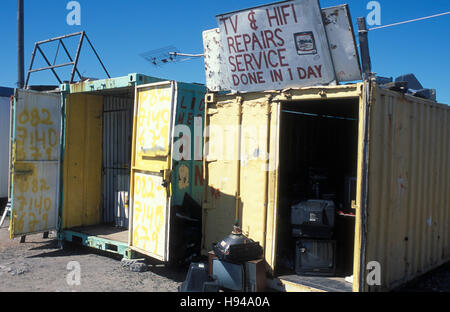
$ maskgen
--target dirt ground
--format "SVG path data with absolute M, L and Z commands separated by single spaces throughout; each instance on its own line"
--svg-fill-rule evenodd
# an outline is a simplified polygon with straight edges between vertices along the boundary
M 163 265 L 150 265 L 147 272 L 133 272 L 123 267 L 119 258 L 112 256 L 108 253 L 71 244 L 66 244 L 63 250 L 58 248 L 55 233 L 50 233 L 49 239 L 44 239 L 42 234 L 27 236 L 25 243 L 20 243 L 20 237 L 13 240 L 9 239 L 8 225 L 10 220 L 6 219 L 0 231 L 0 292 L 139 292 L 176 292 L 188 273 L 186 268 L 168 268 Z M 396 290 L 403 292 L 450 292 L 450 263 L 447 264 Z M 77 261 L 80 265 L 80 285 L 69 285 L 67 280 L 73 269 L 67 267 L 70 261 Z
M 187 271 L 183 269 L 169 269 L 162 265 L 149 266 L 149 270 L 145 272 L 133 272 L 121 266 L 120 258 L 116 259 L 94 250 L 70 244 L 66 244 L 63 250 L 58 249 L 55 232 L 50 234 L 48 239 L 43 239 L 42 234 L 27 236 L 25 243 L 20 243 L 20 238 L 10 240 L 8 229 L 9 220 L 7 219 L 0 230 L 0 292 L 114 292 L 118 291 L 131 292 L 175 292 L 180 284 L 184 281 Z M 77 261 L 80 265 L 80 285 L 69 285 L 67 279 L 72 277 L 74 267 L 67 267 L 70 261 Z

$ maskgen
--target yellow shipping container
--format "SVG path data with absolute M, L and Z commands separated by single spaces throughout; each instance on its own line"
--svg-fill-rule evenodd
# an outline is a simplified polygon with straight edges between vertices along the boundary
M 263 246 L 267 270 L 272 277 L 269 284 L 278 289 L 308 291 L 380 291 L 392 289 L 449 260 L 450 256 L 449 228 L 450 192 L 450 139 L 449 106 L 381 88 L 373 82 L 337 86 L 318 87 L 240 94 L 224 94 L 210 93 L 206 95 L 204 176 L 205 186 L 203 209 L 203 253 L 209 251 L 212 245 L 228 235 L 234 222 L 238 219 L 244 233 Z M 303 276 L 295 274 L 289 261 L 296 244 L 291 234 L 289 214 L 293 199 L 309 187 L 304 181 L 310 167 L 326 167 L 333 181 L 336 210 L 347 212 L 336 216 L 335 253 L 336 275 L 332 277 Z M 352 276 L 352 284 L 343 278 Z

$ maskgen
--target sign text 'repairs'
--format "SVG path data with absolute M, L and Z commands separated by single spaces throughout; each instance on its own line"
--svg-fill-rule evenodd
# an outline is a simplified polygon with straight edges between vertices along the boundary
M 336 80 L 327 41 L 320 8 L 317 0 L 293 0 L 217 16 L 224 56 L 225 68 L 231 88 L 237 91 L 257 91 L 323 84 L 327 84 Z

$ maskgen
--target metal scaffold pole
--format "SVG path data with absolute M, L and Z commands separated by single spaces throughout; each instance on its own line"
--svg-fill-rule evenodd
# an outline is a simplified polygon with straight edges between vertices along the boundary
M 17 66 L 18 74 L 17 87 L 21 89 L 24 85 L 24 5 L 23 0 L 18 0 L 17 3 Z

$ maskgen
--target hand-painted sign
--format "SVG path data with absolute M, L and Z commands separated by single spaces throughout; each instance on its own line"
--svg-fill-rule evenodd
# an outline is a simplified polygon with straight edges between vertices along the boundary
M 352 81 L 361 79 L 361 70 L 348 5 L 341 5 L 322 9 L 322 15 L 329 46 L 336 76 L 338 82 Z M 219 28 L 208 30 L 203 32 L 206 80 L 207 88 L 211 91 L 221 91 L 234 89 L 230 81 L 225 56 L 224 47 L 221 42 L 221 37 Z M 298 32 L 294 37 L 295 46 L 297 55 L 306 54 L 315 52 L 315 46 L 310 33 L 306 32 Z M 303 86 L 298 83 L 297 87 Z
M 223 50 L 223 59 L 230 89 L 238 91 L 260 91 L 312 85 L 328 84 L 336 80 L 333 66 L 319 4 L 317 0 L 294 0 L 249 9 L 217 16 Z

